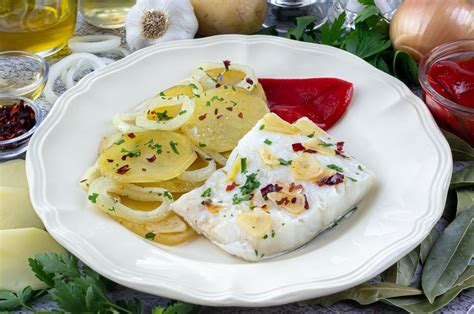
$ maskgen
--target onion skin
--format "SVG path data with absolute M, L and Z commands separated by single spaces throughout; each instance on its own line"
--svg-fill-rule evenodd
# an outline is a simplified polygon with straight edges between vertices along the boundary
M 266 16 L 267 8 L 267 0 L 191 0 L 199 25 L 198 33 L 202 36 L 209 36 L 223 34 L 254 34 L 259 30 Z
M 394 49 L 408 52 L 418 63 L 424 55 L 433 48 L 443 43 L 453 41 L 470 38 L 474 38 L 474 4 L 469 0 L 405 0 L 395 14 L 390 25 L 390 35 Z

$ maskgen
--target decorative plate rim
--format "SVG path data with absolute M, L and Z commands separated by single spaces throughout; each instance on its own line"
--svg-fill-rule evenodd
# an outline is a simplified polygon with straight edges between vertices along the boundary
M 348 274 L 343 274 L 336 277 L 290 284 L 254 293 L 243 293 L 230 288 L 217 292 L 206 291 L 195 286 L 183 287 L 182 283 L 171 280 L 164 273 L 137 277 L 137 273 L 110 261 L 87 242 L 65 228 L 59 220 L 58 213 L 54 205 L 48 202 L 46 195 L 45 171 L 43 157 L 40 153 L 45 139 L 68 109 L 72 99 L 88 90 L 95 81 L 109 74 L 120 70 L 153 53 L 187 47 L 199 47 L 226 42 L 237 42 L 241 44 L 250 45 L 255 43 L 274 44 L 297 50 L 329 52 L 353 59 L 353 62 L 368 64 L 363 60 L 342 50 L 327 46 L 300 42 L 281 38 L 259 35 L 248 36 L 242 35 L 222 35 L 199 39 L 170 42 L 142 49 L 121 60 L 94 72 L 83 79 L 74 87 L 64 93 L 57 101 L 51 111 L 30 140 L 26 161 L 27 173 L 31 200 L 36 212 L 52 236 L 61 244 L 93 269 L 112 280 L 134 289 L 153 294 L 199 304 L 219 306 L 265 306 L 289 303 L 340 291 L 363 282 L 377 275 L 394 263 L 401 253 L 406 254 L 420 243 L 439 219 L 443 211 L 452 171 L 452 159 L 449 145 L 423 102 L 417 97 L 400 81 L 372 67 L 372 71 L 378 78 L 396 89 L 402 98 L 414 108 L 425 132 L 438 153 L 439 159 L 438 168 L 431 186 L 427 213 L 414 222 L 414 230 L 406 237 L 374 254 L 365 264 Z M 183 259 L 168 253 L 163 252 L 164 258 Z

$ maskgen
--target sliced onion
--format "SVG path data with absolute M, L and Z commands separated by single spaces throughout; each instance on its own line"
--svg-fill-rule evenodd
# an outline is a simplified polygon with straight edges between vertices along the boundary
M 109 135 L 110 136 L 105 136 L 99 146 L 99 153 L 108 148 L 115 143 L 122 137 L 122 133 L 118 132 L 116 132 Z
M 188 78 L 183 80 L 182 80 L 177 83 L 176 86 L 188 86 L 193 85 L 197 88 L 192 88 L 194 96 L 195 95 L 200 95 L 204 92 L 203 87 L 200 82 L 192 78 Z
M 227 162 L 227 158 L 221 154 L 220 153 L 210 152 L 206 152 L 215 162 L 221 166 L 225 166 Z
M 168 191 L 166 189 L 158 187 L 144 187 L 133 184 L 123 184 L 118 186 L 123 192 L 116 194 L 125 195 L 132 199 L 140 201 L 162 201 L 164 193 Z M 167 198 L 171 201 L 173 200 L 171 193 L 167 194 L 170 198 Z
M 186 96 L 177 96 L 179 97 L 166 98 L 156 97 L 147 102 L 140 110 L 137 114 L 135 122 L 136 126 L 150 130 L 175 130 L 182 126 L 193 114 L 195 105 L 194 100 Z M 184 114 L 179 114 L 169 120 L 159 121 L 149 119 L 148 116 L 149 111 L 156 108 L 173 106 L 177 106 L 182 104 L 181 111 Z
M 192 78 L 200 82 L 207 88 L 216 88 L 216 82 L 205 72 L 208 70 L 224 67 L 222 63 L 212 62 L 205 62 L 200 64 L 193 70 L 192 74 Z M 245 76 L 243 80 L 233 86 L 244 88 L 250 92 L 255 86 L 259 82 L 253 69 L 249 67 L 244 65 L 231 63 L 228 68 L 231 70 L 235 70 L 243 72 Z
M 95 195 L 94 207 L 111 215 L 136 223 L 145 223 L 155 221 L 159 221 L 165 219 L 170 212 L 169 203 L 170 205 L 171 200 L 165 196 L 166 190 L 158 188 L 152 188 L 157 191 L 160 190 L 160 192 L 152 193 L 153 200 L 159 200 L 163 202 L 159 207 L 151 211 L 143 211 L 135 210 L 121 203 L 119 198 L 112 197 L 108 194 L 113 193 L 120 195 L 127 195 L 131 198 L 135 197 L 140 198 L 135 192 L 129 193 L 132 191 L 130 187 L 126 188 L 121 188 L 114 183 L 114 181 L 106 177 L 99 177 L 92 182 L 89 187 L 89 195 Z
M 142 128 L 136 126 L 133 120 L 135 120 L 129 118 L 133 115 L 134 118 L 135 118 L 136 114 L 131 114 L 123 113 L 121 114 L 116 114 L 113 119 L 112 122 L 115 127 L 122 133 L 137 133 L 149 131 L 149 130 Z
M 130 55 L 130 51 L 126 49 L 121 47 L 119 47 L 109 50 L 103 52 L 108 53 L 117 53 L 121 54 L 125 57 L 129 55 Z
M 57 100 L 58 96 L 53 90 L 54 85 L 56 80 L 61 74 L 61 73 L 77 63 L 82 60 L 86 60 L 90 62 L 91 66 L 95 69 L 101 68 L 105 66 L 104 61 L 100 58 L 96 56 L 89 53 L 73 53 L 51 66 L 47 82 L 44 89 L 44 93 L 47 100 L 52 104 Z
M 112 35 L 107 35 L 96 35 L 76 36 L 72 37 L 68 42 L 69 48 L 74 52 L 98 53 L 103 52 L 109 51 L 116 48 L 120 47 L 121 39 L 120 37 Z
M 88 168 L 81 178 L 80 181 L 80 186 L 83 190 L 87 192 L 91 183 L 96 179 L 102 175 L 98 166 L 98 161 L 96 161 L 92 167 Z
M 214 160 L 207 154 L 200 150 L 196 149 L 196 151 L 201 158 L 207 162 L 207 166 L 199 169 L 186 171 L 177 177 L 179 180 L 186 181 L 195 182 L 204 181 L 208 179 L 216 169 L 216 164 Z

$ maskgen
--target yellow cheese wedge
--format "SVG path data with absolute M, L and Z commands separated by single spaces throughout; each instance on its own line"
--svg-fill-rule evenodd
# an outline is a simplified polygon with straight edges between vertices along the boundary
M 25 161 L 20 159 L 12 160 L 0 163 L 0 186 L 21 187 L 28 187 L 25 168 Z
M 20 228 L 35 227 L 40 229 L 44 228 L 43 224 L 34 211 L 29 197 L 28 188 L 0 186 L 0 230 L 7 229 Z
M 33 290 L 45 288 L 47 286 L 37 279 L 31 270 L 28 264 L 28 258 L 34 258 L 36 254 L 51 252 L 55 252 L 60 253 L 65 251 L 47 232 L 36 228 L 23 228 L 19 229 L 0 230 L 0 290 L 20 291 L 25 287 L 29 285 Z

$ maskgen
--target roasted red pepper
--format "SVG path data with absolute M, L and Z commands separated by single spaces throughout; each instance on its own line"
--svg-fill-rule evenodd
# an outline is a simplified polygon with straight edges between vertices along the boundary
M 265 92 L 270 110 L 278 115 L 283 119 L 291 123 L 302 117 L 306 116 L 316 123 L 320 127 L 327 130 L 337 122 L 347 109 L 352 99 L 353 93 L 353 84 L 343 80 L 334 78 L 284 79 L 262 78 L 258 80 L 262 85 Z

